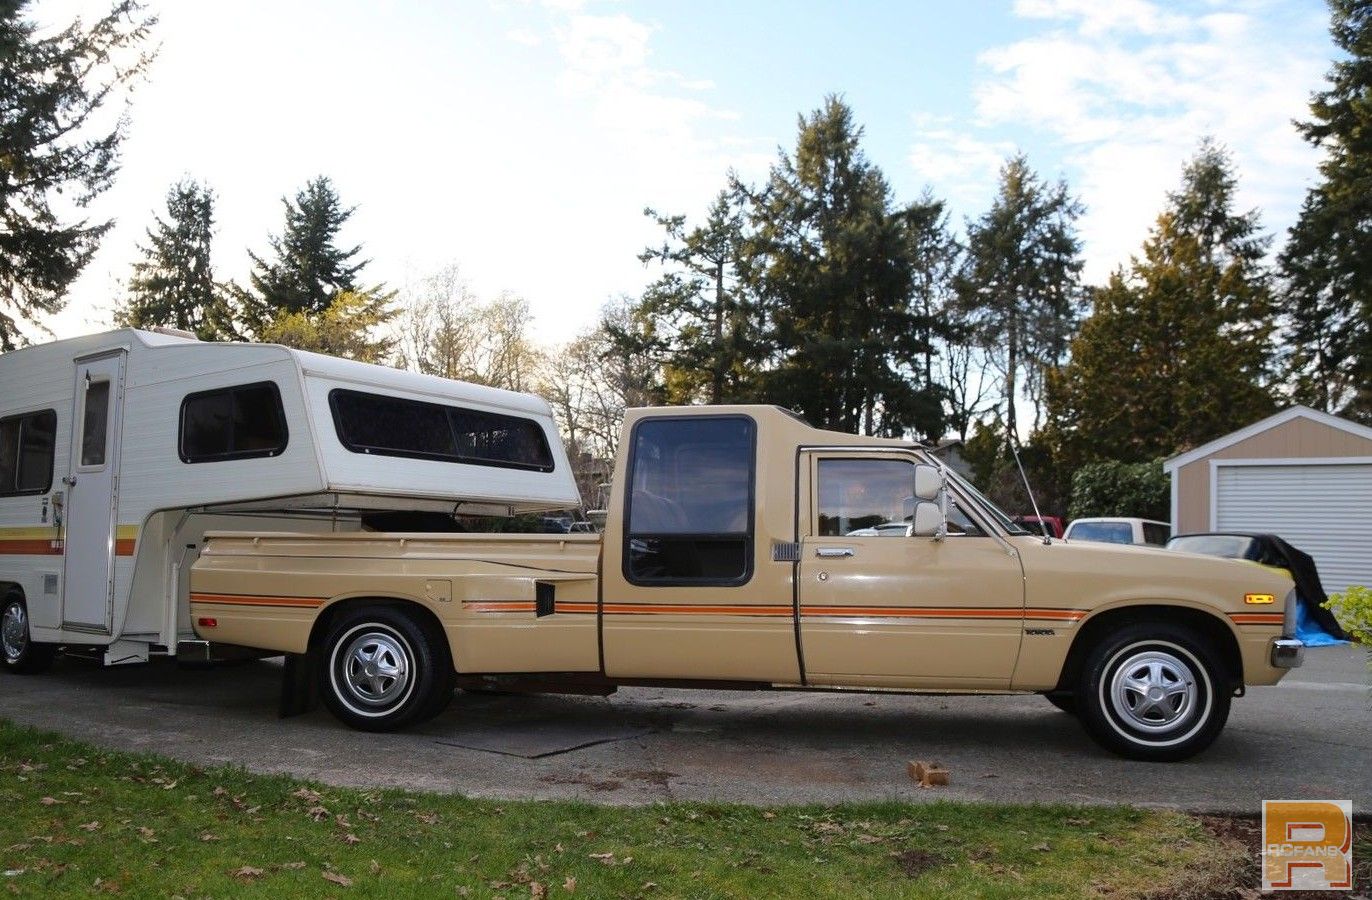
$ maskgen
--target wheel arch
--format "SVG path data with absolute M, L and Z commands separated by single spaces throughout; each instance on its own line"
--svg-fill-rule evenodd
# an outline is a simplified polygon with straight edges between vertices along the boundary
M 1112 608 L 1093 614 L 1080 625 L 1066 656 L 1055 690 L 1070 692 L 1078 679 L 1091 648 L 1106 635 L 1126 625 L 1141 623 L 1164 623 L 1180 625 L 1191 628 L 1212 644 L 1227 675 L 1227 691 L 1239 690 L 1244 683 L 1243 663 L 1238 639 L 1231 626 L 1218 615 L 1194 607 L 1163 603 L 1146 603 Z
M 422 625 L 431 629 L 435 635 L 441 638 L 442 645 L 447 648 L 451 660 L 452 650 L 441 620 L 431 607 L 411 598 L 383 595 L 365 595 L 348 597 L 331 602 L 322 608 L 312 624 L 308 640 L 308 648 L 312 651 L 319 647 L 338 617 L 353 609 L 368 606 L 387 606 L 411 613 Z

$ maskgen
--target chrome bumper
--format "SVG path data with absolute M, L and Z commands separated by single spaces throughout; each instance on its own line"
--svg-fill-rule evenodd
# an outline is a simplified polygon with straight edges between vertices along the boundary
M 1272 667 L 1288 669 L 1302 666 L 1305 646 L 1301 640 L 1290 638 L 1273 639 L 1270 657 Z

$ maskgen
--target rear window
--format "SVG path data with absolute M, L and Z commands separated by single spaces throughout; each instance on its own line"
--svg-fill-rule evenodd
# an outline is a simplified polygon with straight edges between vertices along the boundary
M 0 419 L 0 496 L 46 493 L 52 485 L 56 424 L 56 414 L 53 409 Z
M 632 433 L 624 571 L 629 581 L 638 584 L 716 585 L 745 583 L 751 575 L 753 536 L 755 425 L 751 419 L 742 416 L 673 418 L 654 418 L 639 423 Z
M 274 456 L 283 452 L 288 442 L 288 431 L 278 388 L 273 382 L 261 382 L 190 394 L 183 400 L 180 418 L 179 451 L 183 463 L 201 463 Z
M 1070 526 L 1068 538 L 1074 540 L 1079 540 L 1127 544 L 1133 544 L 1131 524 L 1124 522 L 1080 522 Z
M 1146 544 L 1161 546 L 1165 546 L 1170 538 L 1170 527 L 1162 524 L 1145 522 L 1142 525 L 1144 540 Z
M 398 397 L 336 389 L 329 393 L 330 404 L 339 441 L 351 452 L 548 472 L 554 469 L 553 455 L 542 427 L 532 419 Z

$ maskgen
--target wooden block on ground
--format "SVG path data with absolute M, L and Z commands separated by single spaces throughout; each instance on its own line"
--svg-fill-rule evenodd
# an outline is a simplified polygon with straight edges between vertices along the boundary
M 909 777 L 919 783 L 921 787 L 945 786 L 949 785 L 949 771 L 937 762 L 910 760 L 907 766 Z

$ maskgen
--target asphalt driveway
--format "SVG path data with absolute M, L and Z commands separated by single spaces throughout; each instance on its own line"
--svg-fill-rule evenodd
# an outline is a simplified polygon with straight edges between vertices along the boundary
M 280 667 L 269 661 L 205 671 L 184 671 L 167 662 L 105 670 L 77 660 L 61 660 L 46 676 L 0 676 L 0 716 L 114 748 L 159 753 L 202 764 L 231 764 L 262 772 L 285 773 L 337 784 L 398 787 L 504 798 L 577 798 L 606 804 L 701 799 L 766 804 L 891 799 L 920 802 L 941 799 L 1025 802 L 1124 803 L 1176 807 L 1191 811 L 1256 812 L 1263 798 L 1351 798 L 1356 814 L 1372 811 L 1372 701 L 1365 648 L 1342 647 L 1308 651 L 1307 664 L 1275 687 L 1256 688 L 1234 703 L 1228 727 L 1211 750 L 1185 763 L 1146 764 L 1122 760 L 1096 748 L 1073 719 L 1036 696 L 951 697 L 625 689 L 608 698 L 458 694 L 447 712 L 418 731 L 372 736 L 347 729 L 321 709 L 289 720 L 276 718 Z M 950 786 L 921 790 L 905 773 L 908 759 L 939 760 L 951 770 Z

